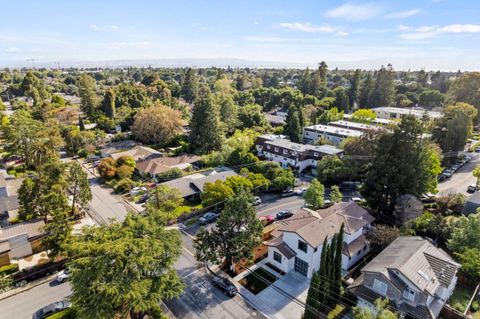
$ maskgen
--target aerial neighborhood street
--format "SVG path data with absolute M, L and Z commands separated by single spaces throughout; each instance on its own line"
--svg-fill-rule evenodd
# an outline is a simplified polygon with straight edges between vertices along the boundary
M 480 4 L 474 1 L 339 1 L 152 1 L 40 1 L 3 2 L 0 35 L 0 319 L 391 319 L 480 319 L 480 80 L 478 15 Z

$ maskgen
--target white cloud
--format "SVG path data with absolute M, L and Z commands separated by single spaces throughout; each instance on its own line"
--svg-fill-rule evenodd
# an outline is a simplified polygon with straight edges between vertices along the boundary
M 340 31 L 335 34 L 341 37 L 345 37 L 349 35 L 348 33 L 343 31 Z
M 91 24 L 90 27 L 92 30 L 96 31 L 100 29 L 100 27 L 99 27 L 95 24 Z
M 194 23 L 196 24 L 192 24 L 192 28 L 200 30 L 207 30 L 207 27 L 199 23 Z
M 116 25 L 109 25 L 108 28 L 112 30 L 116 30 L 120 28 Z
M 336 31 L 334 28 L 327 26 L 316 26 L 309 23 L 300 23 L 296 22 L 294 23 L 282 23 L 279 25 L 283 28 L 293 30 L 310 33 L 332 33 Z
M 6 48 L 5 51 L 5 52 L 10 53 L 15 53 L 20 52 L 20 49 L 17 47 L 8 47 L 10 48 Z
M 398 29 L 402 31 L 406 31 L 411 30 L 411 27 L 410 27 L 406 25 L 400 25 L 399 24 Z
M 398 12 L 393 12 L 389 14 L 388 14 L 384 17 L 388 19 L 405 18 L 410 17 L 417 15 L 421 12 L 421 9 L 413 9 L 411 10 L 404 11 Z
M 436 37 L 443 34 L 451 34 L 474 33 L 480 33 L 480 25 L 470 24 L 450 24 L 452 25 L 441 26 L 443 27 L 435 26 L 423 26 L 416 28 L 413 32 L 405 33 L 398 35 L 399 38 L 407 40 L 420 40 L 432 38 Z
M 289 42 L 292 40 L 291 39 L 279 37 L 261 36 L 247 36 L 243 38 L 243 39 L 249 42 L 269 43 L 284 43 Z
M 358 4 L 350 2 L 348 2 L 335 8 L 331 9 L 326 12 L 326 16 L 337 18 L 342 18 L 353 21 L 359 21 L 364 20 L 378 16 L 383 10 L 383 8 L 377 4 L 371 3 Z

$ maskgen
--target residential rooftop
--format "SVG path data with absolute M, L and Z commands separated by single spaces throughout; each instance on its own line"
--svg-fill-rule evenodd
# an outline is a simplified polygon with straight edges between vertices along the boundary
M 317 124 L 316 125 L 308 126 L 304 128 L 304 130 L 317 132 L 319 133 L 330 134 L 345 137 L 358 137 L 362 135 L 363 134 L 361 131 L 338 127 L 329 125 Z
M 266 139 L 265 143 L 270 145 L 277 146 L 292 150 L 300 153 L 305 152 L 311 151 L 320 153 L 328 155 L 335 155 L 339 154 L 343 152 L 342 150 L 334 146 L 330 145 L 316 145 L 304 144 L 293 142 L 288 139 L 283 135 L 276 135 L 269 134 L 265 135 L 262 135 L 258 138 Z

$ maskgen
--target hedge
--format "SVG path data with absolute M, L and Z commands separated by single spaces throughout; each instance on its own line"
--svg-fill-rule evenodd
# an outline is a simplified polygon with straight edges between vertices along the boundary
M 17 272 L 19 269 L 18 264 L 11 264 L 7 265 L 0 267 L 0 276 L 4 276 Z

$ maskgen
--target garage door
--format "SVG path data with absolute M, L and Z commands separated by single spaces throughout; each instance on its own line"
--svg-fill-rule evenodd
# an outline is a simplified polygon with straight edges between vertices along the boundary
M 305 276 L 307 276 L 308 270 L 308 263 L 301 259 L 297 257 L 295 257 L 294 268 L 294 270 L 300 273 Z

